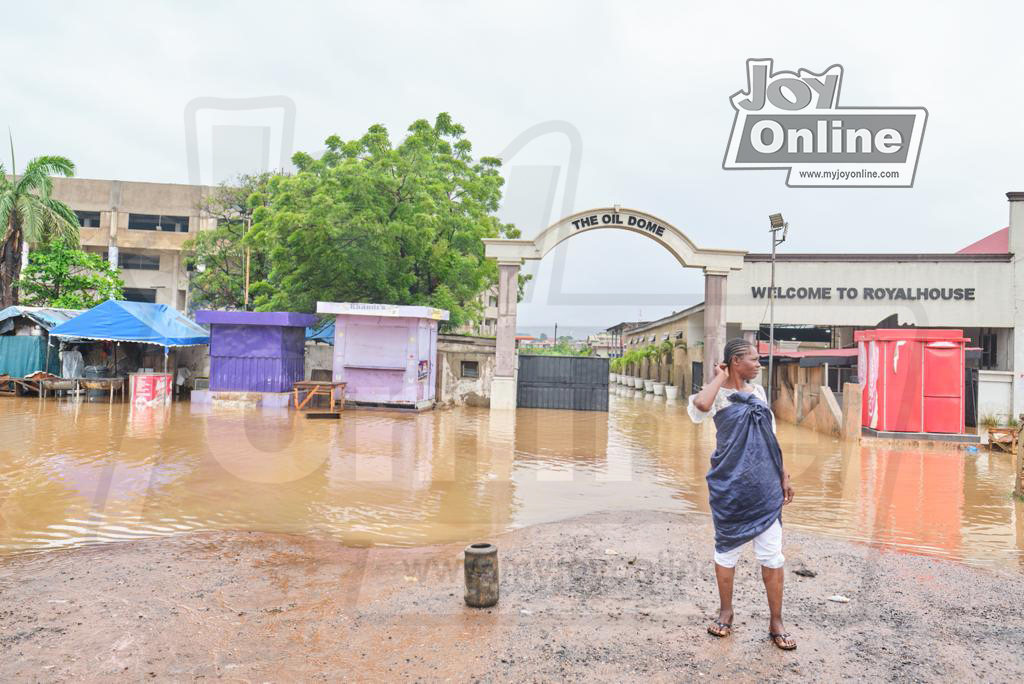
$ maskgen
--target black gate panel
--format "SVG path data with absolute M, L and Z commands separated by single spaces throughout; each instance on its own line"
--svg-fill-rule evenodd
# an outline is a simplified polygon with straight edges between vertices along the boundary
M 692 393 L 697 393 L 703 388 L 703 363 L 695 361 L 692 364 L 692 374 L 691 389 Z
M 520 355 L 517 386 L 517 406 L 524 408 L 539 408 L 608 411 L 609 358 L 530 355 Z
M 964 401 L 965 415 L 965 426 L 970 427 L 977 427 L 977 400 L 978 394 L 979 372 L 977 368 L 965 368 L 965 375 Z

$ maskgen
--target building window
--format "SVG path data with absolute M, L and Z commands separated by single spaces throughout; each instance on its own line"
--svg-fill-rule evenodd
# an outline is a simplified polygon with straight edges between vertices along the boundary
M 461 377 L 474 378 L 479 378 L 479 362 L 475 361 L 465 361 L 461 361 Z
M 135 230 L 158 230 L 166 232 L 177 232 L 184 233 L 189 231 L 189 217 L 185 216 L 170 216 L 160 215 L 138 214 L 133 213 L 129 215 L 129 223 L 128 228 Z
M 156 301 L 156 289 L 146 288 L 126 288 L 123 289 L 124 297 L 125 301 L 155 303 Z
M 980 340 L 982 348 L 981 369 L 993 369 L 998 366 L 997 347 L 997 338 L 996 333 L 984 333 L 980 335 Z
M 118 268 L 126 270 L 160 270 L 160 259 L 159 255 L 149 255 L 125 252 L 119 252 L 118 259 Z
M 76 211 L 74 212 L 78 219 L 80 227 L 87 228 L 96 228 L 100 227 L 100 212 L 88 211 Z
M 489 299 L 489 306 L 492 307 L 497 307 L 498 305 L 498 297 L 496 296 L 490 296 Z

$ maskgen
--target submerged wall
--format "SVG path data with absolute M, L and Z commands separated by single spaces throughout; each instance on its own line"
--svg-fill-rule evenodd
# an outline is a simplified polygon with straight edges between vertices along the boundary
M 455 405 L 490 406 L 490 391 L 496 360 L 496 340 L 492 338 L 452 335 L 438 335 L 438 370 L 436 396 L 438 405 Z
M 838 437 L 844 436 L 843 412 L 834 394 L 828 386 L 823 383 L 823 367 L 809 368 L 802 368 L 797 364 L 782 364 L 775 369 L 775 384 L 777 388 L 772 408 L 777 419 L 812 429 L 818 432 Z

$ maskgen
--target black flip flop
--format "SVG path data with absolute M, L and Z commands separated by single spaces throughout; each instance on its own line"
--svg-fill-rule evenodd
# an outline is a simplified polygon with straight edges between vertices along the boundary
M 773 644 L 778 648 L 785 651 L 794 650 L 798 647 L 795 642 L 790 646 L 780 645 L 779 641 L 776 638 L 789 639 L 792 637 L 787 633 L 777 633 L 769 632 L 769 636 Z
M 707 629 L 708 633 L 719 638 L 723 638 L 731 635 L 732 623 L 724 623 L 719 620 L 715 620 L 713 624 L 718 627 L 724 629 L 728 629 L 729 632 L 722 634 L 712 631 L 712 627 L 710 625 Z

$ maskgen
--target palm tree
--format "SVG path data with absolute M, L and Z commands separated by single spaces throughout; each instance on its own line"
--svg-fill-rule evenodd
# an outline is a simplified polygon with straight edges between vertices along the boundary
M 666 339 L 659 345 L 659 382 L 661 377 L 661 366 L 663 361 L 668 360 L 668 378 L 667 385 L 672 385 L 672 372 L 674 345 L 671 340 Z
M 677 339 L 674 344 L 674 347 L 680 349 L 685 353 L 688 351 L 688 345 L 686 341 L 682 339 Z M 685 370 L 676 381 L 680 383 L 685 383 Z M 674 364 L 674 352 L 673 354 L 673 366 Z
M 647 369 L 649 375 L 655 362 L 657 362 L 660 370 L 660 363 L 659 359 L 660 355 L 660 351 L 656 345 L 652 344 L 642 348 L 643 358 L 647 360 Z M 654 379 L 655 382 L 660 382 L 660 377 Z
M 639 364 L 642 359 L 642 355 L 640 349 L 630 349 L 623 355 L 623 361 L 629 368 L 628 372 L 631 376 L 638 377 L 640 376 Z
M 8 178 L 4 166 L 0 162 L 0 225 L 3 231 L 3 238 L 0 242 L 0 309 L 17 304 L 18 294 L 17 284 L 22 268 L 22 255 L 26 243 L 39 243 L 54 239 L 63 239 L 77 247 L 79 240 L 78 222 L 74 213 L 68 206 L 52 197 L 52 175 L 71 177 L 75 171 L 74 164 L 64 156 L 41 156 L 30 160 L 20 179 L 16 173 L 12 144 L 12 176 Z

